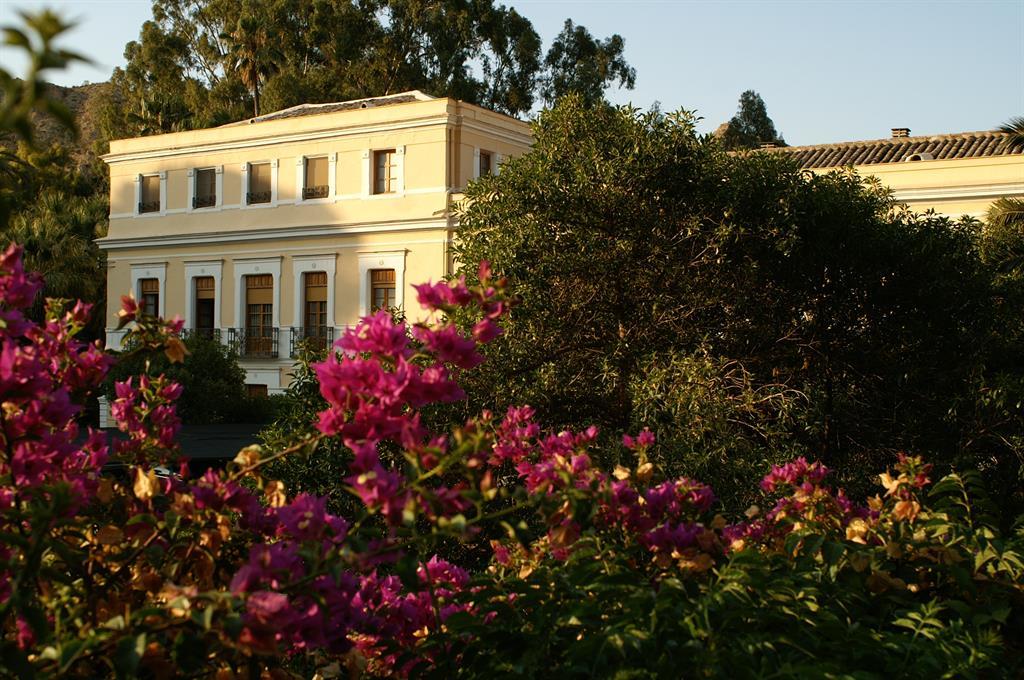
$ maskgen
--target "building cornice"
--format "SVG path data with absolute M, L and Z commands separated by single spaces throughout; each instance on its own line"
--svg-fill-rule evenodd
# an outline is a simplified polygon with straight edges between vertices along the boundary
M 120 163 L 202 154 L 225 152 L 242 149 L 317 141 L 324 139 L 367 135 L 417 129 L 426 127 L 452 125 L 456 124 L 457 116 L 451 112 L 440 115 L 433 115 L 384 124 L 378 123 L 347 127 L 315 130 L 296 133 L 271 135 L 235 140 L 192 144 L 142 151 L 114 153 L 106 154 L 100 157 L 109 165 Z
M 230 231 L 120 238 L 105 237 L 95 240 L 101 250 L 110 250 L 133 249 L 150 247 L 181 246 L 288 239 L 397 231 L 415 231 L 450 228 L 453 226 L 448 218 L 431 217 L 426 219 L 380 222 L 372 222 L 338 225 L 297 226 Z
M 893 190 L 893 196 L 900 201 L 956 200 L 957 199 L 992 199 L 1004 197 L 1024 196 L 1024 182 L 1010 183 L 927 188 L 899 189 Z

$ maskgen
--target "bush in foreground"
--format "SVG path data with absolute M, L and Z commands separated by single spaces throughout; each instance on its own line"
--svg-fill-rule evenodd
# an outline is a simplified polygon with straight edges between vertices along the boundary
M 588 451 L 597 431 L 544 433 L 529 406 L 480 415 L 448 434 L 428 432 L 418 409 L 464 397 L 454 377 L 480 363 L 477 345 L 497 337 L 508 304 L 503 285 L 481 266 L 479 287 L 443 283 L 417 286 L 419 302 L 436 313 L 437 323 L 409 327 L 380 312 L 345 334 L 326 360 L 314 366 L 325 403 L 315 430 L 279 450 L 243 449 L 227 472 L 209 472 L 199 479 L 157 477 L 152 466 L 175 461 L 179 386 L 163 375 L 143 374 L 117 383 L 113 414 L 129 438 L 110 449 L 96 432 L 79 443 L 75 403 L 101 385 L 112 357 L 74 340 L 89 312 L 82 304 L 66 312 L 53 305 L 43 326 L 27 321 L 23 312 L 40 286 L 12 247 L 0 259 L 0 617 L 2 670 L 21 677 L 291 677 L 355 675 L 390 676 L 831 676 L 1015 675 L 1021 668 L 1022 535 L 1000 536 L 980 503 L 974 474 L 946 477 L 929 490 L 929 467 L 916 457 L 903 457 L 880 478 L 885 491 L 862 507 L 828 486 L 825 467 L 802 459 L 772 469 L 762 482 L 763 505 L 733 519 L 720 514 L 712 489 L 690 478 L 663 479 L 650 461 L 656 443 L 650 431 L 623 438 L 622 464 L 609 474 L 592 465 Z M 268 463 L 306 454 L 327 439 L 347 450 L 343 482 L 358 500 L 350 517 L 333 515 L 322 498 L 289 492 L 263 473 Z M 182 358 L 178 324 L 143 317 L 130 297 L 121 313 L 137 348 Z M 433 554 L 453 541 L 493 552 L 487 568 L 471 570 Z M 475 308 L 479 320 L 467 337 L 446 321 L 459 308 Z M 134 465 L 128 484 L 100 474 L 111 457 Z

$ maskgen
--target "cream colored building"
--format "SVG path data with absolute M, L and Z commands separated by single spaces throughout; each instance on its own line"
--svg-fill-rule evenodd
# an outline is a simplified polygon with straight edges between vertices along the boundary
M 287 386 L 294 354 L 301 340 L 325 346 L 342 330 L 378 306 L 399 307 L 415 320 L 421 313 L 410 285 L 443 277 L 451 269 L 449 246 L 456 226 L 451 209 L 467 182 L 483 173 L 498 172 L 503 159 L 527 152 L 531 142 L 529 126 L 519 120 L 452 99 L 434 98 L 417 91 L 337 104 L 304 105 L 222 127 L 115 141 L 103 158 L 110 168 L 111 206 L 109 234 L 98 241 L 108 260 L 107 343 L 117 347 L 121 336 L 116 330 L 120 296 L 132 293 L 155 314 L 183 317 L 188 332 L 209 334 L 237 347 L 252 389 L 275 393 Z
M 862 176 L 874 176 L 892 190 L 896 199 L 918 212 L 934 209 L 938 213 L 955 217 L 966 214 L 981 219 L 993 201 L 1002 197 L 1024 197 L 1024 152 L 1009 150 L 1005 143 L 1007 134 L 996 131 L 969 132 L 931 136 L 910 136 L 909 128 L 893 128 L 891 138 L 783 148 L 778 151 L 794 155 L 803 168 L 820 173 L 852 165 Z

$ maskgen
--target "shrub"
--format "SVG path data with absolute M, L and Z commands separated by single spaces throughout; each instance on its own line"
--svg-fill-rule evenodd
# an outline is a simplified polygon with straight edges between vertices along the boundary
M 239 364 L 237 350 L 215 338 L 193 333 L 185 336 L 183 346 L 190 357 L 188 362 L 175 362 L 166 354 L 149 355 L 143 352 L 133 352 L 130 345 L 125 355 L 113 368 L 105 388 L 106 397 L 112 402 L 116 397 L 114 384 L 148 370 L 156 374 L 164 374 L 182 387 L 182 394 L 177 403 L 179 415 L 185 424 L 200 424 L 250 422 L 262 422 L 253 418 L 268 419 L 271 408 L 258 398 L 252 398 L 247 395 L 245 386 L 246 374 Z
M 494 338 L 508 303 L 502 285 L 482 269 L 479 289 L 456 283 L 418 286 L 419 302 L 449 318 L 457 307 L 476 306 L 481 316 L 473 336 L 463 336 L 447 321 L 409 327 L 380 312 L 343 335 L 334 354 L 314 365 L 324 403 L 315 430 L 304 430 L 286 449 L 243 448 L 229 469 L 195 478 L 155 475 L 153 465 L 174 461 L 179 384 L 149 372 L 117 383 L 113 414 L 129 438 L 110 449 L 100 435 L 78 438 L 74 402 L 99 386 L 113 359 L 76 339 L 89 309 L 51 307 L 45 326 L 26 321 L 24 313 L 40 284 L 22 271 L 16 248 L 0 256 L 0 394 L 4 403 L 0 447 L 0 656 L 5 672 L 30 676 L 271 676 L 352 674 L 443 677 L 492 675 L 658 677 L 692 673 L 723 677 L 1013 675 L 1021 670 L 1024 535 L 998 533 L 974 473 L 946 476 L 927 493 L 931 471 L 919 458 L 905 457 L 880 477 L 885 493 L 860 506 L 826 483 L 827 469 L 802 459 L 774 467 L 762 482 L 763 504 L 731 519 L 720 513 L 712 489 L 690 478 L 666 478 L 651 462 L 657 444 L 650 430 L 622 438 L 623 457 L 635 462 L 606 474 L 589 460 L 598 431 L 544 433 L 530 407 L 512 408 L 502 419 L 486 412 L 444 436 L 423 427 L 419 408 L 463 397 L 453 376 L 480 363 L 477 342 Z M 264 474 L 269 464 L 333 440 L 344 446 L 343 481 L 358 501 L 347 518 L 329 512 L 324 498 L 295 494 Z M 129 297 L 121 314 L 136 347 L 181 358 L 180 325 L 137 316 L 137 304 Z M 432 555 L 437 545 L 453 540 L 494 550 L 490 566 L 473 571 Z M 130 482 L 101 475 L 102 465 L 111 457 L 131 464 Z

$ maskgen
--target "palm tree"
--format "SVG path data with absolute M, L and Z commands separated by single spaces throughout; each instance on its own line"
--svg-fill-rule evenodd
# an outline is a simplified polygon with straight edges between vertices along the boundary
M 230 44 L 228 58 L 232 67 L 237 70 L 243 83 L 253 94 L 254 116 L 260 116 L 260 86 L 267 78 L 278 71 L 278 64 L 283 58 L 271 37 L 267 19 L 250 14 L 240 18 L 234 31 L 221 36 Z
M 986 221 L 990 227 L 995 229 L 1024 228 L 1024 199 L 1016 198 L 1001 198 L 994 202 L 989 209 L 986 216 Z M 1017 150 L 1024 150 L 1024 116 L 1015 116 L 999 127 L 999 131 L 1007 134 L 1004 143 L 1004 148 L 1011 152 Z

